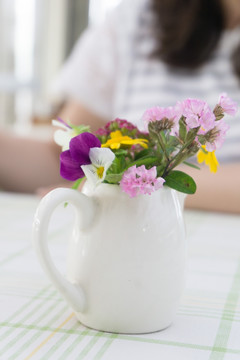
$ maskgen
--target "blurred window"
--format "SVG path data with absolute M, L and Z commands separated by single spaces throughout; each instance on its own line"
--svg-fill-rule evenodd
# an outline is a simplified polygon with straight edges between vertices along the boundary
M 15 112 L 19 106 L 23 102 L 26 108 L 31 107 L 31 100 L 29 94 L 33 91 L 34 85 L 33 77 L 34 69 L 34 62 L 33 57 L 35 29 L 35 0 L 25 0 L 23 5 L 21 0 L 0 0 L 0 21 L 2 30 L 0 34 L 0 123 L 12 123 L 15 116 Z M 20 92 L 23 98 L 19 98 Z
M 118 4 L 121 0 L 0 0 L 0 21 L 1 25 L 0 40 L 0 125 L 6 125 L 16 123 L 20 125 L 29 123 L 33 117 L 44 118 L 51 112 L 51 104 L 49 104 L 48 90 L 52 81 L 56 76 L 62 64 L 70 52 L 75 42 L 88 23 L 96 24 L 104 20 L 107 11 Z

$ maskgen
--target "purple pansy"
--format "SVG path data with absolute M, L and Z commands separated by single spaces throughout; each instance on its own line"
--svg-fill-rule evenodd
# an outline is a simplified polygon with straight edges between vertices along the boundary
M 101 147 L 101 142 L 97 137 L 90 133 L 84 132 L 75 137 L 71 139 L 69 146 L 69 150 L 62 152 L 60 156 L 60 173 L 62 177 L 70 181 L 74 181 L 85 176 L 84 172 L 81 168 L 82 165 L 86 165 L 91 163 L 89 156 L 90 148 Z

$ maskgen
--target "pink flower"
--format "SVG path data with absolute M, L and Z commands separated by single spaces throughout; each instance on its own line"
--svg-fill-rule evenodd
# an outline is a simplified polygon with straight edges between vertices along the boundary
M 109 135 L 109 132 L 104 128 L 100 128 L 96 131 L 96 135 L 101 136 L 105 136 Z
M 224 112 L 228 114 L 233 116 L 236 115 L 238 107 L 236 102 L 235 102 L 229 97 L 228 97 L 226 93 L 221 93 L 223 94 L 220 94 L 218 105 L 220 105 Z
M 124 119 L 116 118 L 117 119 L 108 122 L 103 128 L 99 128 L 96 132 L 96 135 L 102 136 L 106 136 L 110 135 L 111 132 L 118 130 L 125 129 L 129 131 L 129 132 L 133 131 L 137 131 L 138 134 L 139 132 L 139 131 L 137 127 L 128 121 Z
M 155 107 L 150 108 L 145 111 L 142 117 L 142 121 L 143 119 L 145 129 L 147 130 L 148 126 L 148 123 L 152 121 L 158 121 L 163 119 L 166 118 L 170 120 L 175 120 L 176 116 L 176 113 L 174 107 L 170 107 L 164 108 L 159 106 L 155 106 Z
M 135 129 L 136 129 L 138 128 L 131 123 L 124 119 L 116 118 L 114 121 L 117 123 L 120 129 L 125 128 L 131 131 Z
M 189 99 L 191 98 L 187 99 L 182 102 L 178 102 L 176 105 L 175 110 L 178 114 L 178 115 L 182 114 L 186 119 L 186 123 L 190 129 L 193 128 L 197 128 L 195 127 L 201 126 L 199 133 L 204 133 L 214 128 L 215 124 L 215 118 L 214 114 L 206 102 L 202 100 L 194 99 Z
M 230 126 L 223 121 L 224 120 L 220 120 L 216 122 L 216 126 L 215 127 L 213 130 L 214 134 L 213 140 L 209 142 L 206 143 L 206 150 L 210 152 L 214 151 L 222 146 L 223 142 L 224 142 L 226 133 Z
M 144 165 L 137 167 L 134 165 L 124 172 L 123 176 L 120 182 L 120 186 L 122 190 L 132 197 L 134 197 L 140 194 L 151 194 L 152 192 L 162 188 L 163 184 L 166 181 L 160 177 L 157 178 L 157 172 L 155 166 L 148 170 L 146 169 Z

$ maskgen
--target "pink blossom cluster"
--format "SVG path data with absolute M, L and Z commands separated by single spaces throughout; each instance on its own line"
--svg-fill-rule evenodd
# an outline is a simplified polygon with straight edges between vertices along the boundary
M 216 124 L 213 130 L 214 134 L 213 139 L 205 144 L 206 146 L 206 150 L 210 152 L 215 151 L 215 150 L 220 148 L 224 142 L 226 133 L 226 131 L 231 127 L 222 120 L 218 120 L 220 121 L 216 121 Z
M 215 150 L 221 146 L 224 142 L 226 133 L 229 127 L 222 119 L 217 121 L 214 113 L 206 102 L 202 100 L 189 98 L 185 100 L 177 102 L 175 106 L 165 108 L 157 106 L 146 110 L 142 117 L 145 127 L 148 127 L 149 122 L 162 120 L 166 118 L 173 121 L 173 126 L 169 135 L 179 136 L 179 119 L 184 116 L 188 131 L 191 129 L 199 127 L 198 135 L 203 135 L 211 130 L 214 135 L 209 142 L 206 143 L 206 148 L 209 152 Z M 237 103 L 228 97 L 226 93 L 222 93 L 219 97 L 218 104 L 221 108 L 223 113 L 231 115 L 235 115 L 237 111 Z M 198 143 L 198 139 L 196 136 L 196 140 Z
M 215 134 L 212 141 L 206 143 L 206 150 L 211 152 L 221 147 L 225 139 L 226 134 L 227 130 L 231 127 L 222 119 L 221 120 L 215 121 L 214 128 L 213 126 L 213 131 Z M 219 97 L 218 104 L 222 109 L 223 113 L 225 113 L 232 116 L 235 116 L 237 112 L 238 108 L 237 103 L 232 100 L 226 93 L 222 93 Z
M 177 121 L 175 120 L 179 120 L 180 117 L 177 118 L 178 114 L 176 111 L 175 107 L 166 107 L 166 108 L 158 106 L 156 106 L 151 108 L 150 108 L 145 111 L 142 117 L 142 121 L 143 119 L 145 129 L 147 130 L 148 126 L 148 123 L 152 121 L 157 121 L 162 120 L 165 118 L 166 118 L 175 122 Z
M 180 104 L 180 112 L 186 118 L 186 122 L 189 128 L 200 127 L 198 134 L 206 134 L 210 130 L 212 130 L 213 135 L 211 140 L 206 143 L 206 151 L 214 151 L 222 146 L 223 142 L 224 142 L 226 133 L 229 128 L 229 124 L 226 124 L 224 120 L 220 120 L 216 121 L 215 115 L 206 102 L 201 100 L 193 99 L 187 99 Z M 223 113 L 231 115 L 235 115 L 237 111 L 237 105 L 232 99 L 228 97 L 226 93 L 222 93 L 219 97 L 218 104 L 222 109 Z
M 104 128 L 100 128 L 96 131 L 96 135 L 99 136 L 108 136 L 109 135 L 109 131 L 106 130 L 105 127 Z
M 131 131 L 137 128 L 136 126 L 135 126 L 131 123 L 124 119 L 116 118 L 115 121 L 118 125 L 120 129 L 123 128 L 127 129 L 127 130 Z M 108 127 L 108 124 L 105 126 Z
M 97 130 L 96 134 L 100 136 L 107 136 L 113 131 L 119 129 L 126 129 L 130 131 L 136 130 L 137 128 L 136 126 L 124 119 L 116 118 L 116 119 L 107 123 L 104 127 Z M 113 126 L 117 128 L 115 128 L 113 130 Z
M 140 194 L 151 194 L 152 192 L 162 188 L 163 184 L 166 181 L 162 178 L 157 176 L 156 166 L 152 167 L 151 169 L 147 170 L 144 165 L 137 167 L 134 165 L 124 172 L 123 176 L 120 182 L 120 186 L 123 191 L 127 193 L 130 197 L 134 197 Z
M 180 115 L 178 116 L 184 115 L 186 123 L 189 129 L 195 128 L 200 126 L 200 132 L 201 134 L 205 133 L 214 127 L 215 123 L 215 116 L 213 112 L 205 101 L 196 99 L 188 99 L 177 103 L 175 107 L 175 111 Z
M 221 93 L 219 97 L 218 105 L 220 105 L 224 113 L 229 114 L 227 115 L 232 115 L 232 116 L 236 115 L 238 107 L 237 103 L 235 102 L 230 98 L 228 96 L 226 93 Z

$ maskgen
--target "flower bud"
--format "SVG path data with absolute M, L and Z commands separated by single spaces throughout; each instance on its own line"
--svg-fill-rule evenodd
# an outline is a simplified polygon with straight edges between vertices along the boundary
M 158 133 L 164 130 L 169 130 L 173 127 L 174 123 L 173 121 L 165 117 L 166 118 L 162 118 L 164 119 L 149 122 L 148 126 L 149 132 L 153 132 Z
M 218 104 L 217 104 L 214 109 L 213 112 L 215 116 L 216 120 L 216 121 L 221 120 L 224 116 L 224 111 L 222 107 Z

